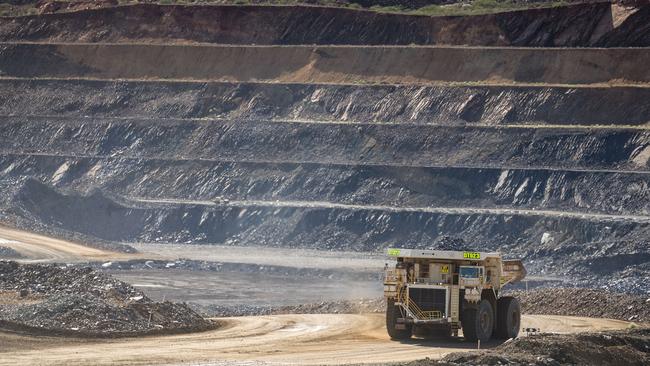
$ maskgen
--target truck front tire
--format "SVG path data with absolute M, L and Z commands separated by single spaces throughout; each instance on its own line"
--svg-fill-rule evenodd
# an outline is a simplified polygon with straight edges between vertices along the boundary
M 386 325 L 388 333 L 391 339 L 398 340 L 402 340 L 411 338 L 413 330 L 413 324 L 404 323 L 398 323 L 397 319 L 402 317 L 401 311 L 399 306 L 395 305 L 395 301 L 392 299 L 387 300 L 386 319 Z M 405 329 L 398 329 L 398 327 L 402 327 Z
M 521 315 L 520 304 L 516 298 L 508 296 L 498 298 L 497 309 L 497 318 L 495 335 L 499 339 L 503 339 L 516 338 L 519 332 L 520 326 L 520 319 Z
M 474 308 L 468 308 L 463 311 L 462 328 L 465 340 L 472 342 L 476 342 L 478 340 L 485 342 L 489 341 L 493 332 L 494 324 L 494 314 L 492 306 L 489 301 L 484 299 L 479 302 L 478 307 Z

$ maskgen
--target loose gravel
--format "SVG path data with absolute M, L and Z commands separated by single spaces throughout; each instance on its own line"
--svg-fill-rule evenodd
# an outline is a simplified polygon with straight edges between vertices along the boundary
M 431 365 L 444 366 L 467 365 L 522 365 L 549 366 L 572 365 L 599 365 L 603 366 L 634 365 L 642 366 L 650 364 L 650 328 L 639 328 L 630 330 L 593 333 L 581 333 L 568 335 L 550 334 L 519 338 L 503 344 L 491 350 L 474 353 L 456 353 L 446 356 L 442 361 L 436 362 L 428 360 L 418 361 L 407 364 L 411 366 L 420 366 Z
M 2 246 L 0 246 L 0 258 L 7 259 L 18 259 L 25 258 L 20 253 L 13 249 L 8 247 Z
M 509 292 L 520 300 L 523 312 L 530 314 L 565 315 L 616 319 L 629 321 L 650 323 L 650 293 L 643 296 L 611 292 L 595 289 L 571 288 L 541 288 L 529 291 L 515 291 Z
M 5 261 L 0 261 L 0 326 L 33 332 L 75 334 L 87 336 L 123 336 L 152 333 L 195 331 L 213 328 L 215 324 L 199 315 L 185 304 L 166 302 L 154 302 L 143 293 L 130 285 L 105 274 L 97 272 L 89 268 L 69 268 L 65 266 L 32 264 L 28 265 Z M 2 296 L 12 300 L 17 297 L 24 298 L 24 302 L 2 301 Z
M 381 298 L 376 299 L 365 299 L 353 300 L 331 301 L 297 305 L 293 306 L 253 306 L 244 304 L 233 306 L 207 305 L 189 304 L 193 309 L 205 316 L 212 317 L 256 316 L 263 315 L 294 314 L 354 314 L 377 313 L 385 311 L 385 301 Z

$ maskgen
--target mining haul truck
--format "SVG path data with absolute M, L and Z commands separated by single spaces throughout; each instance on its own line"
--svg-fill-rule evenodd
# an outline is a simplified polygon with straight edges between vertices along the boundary
M 500 253 L 405 249 L 388 249 L 388 255 L 395 258 L 397 262 L 394 268 L 386 266 L 384 280 L 384 295 L 387 301 L 386 323 L 389 336 L 393 339 L 408 339 L 415 333 L 435 333 L 448 336 L 458 336 L 458 332 L 461 328 L 465 340 L 486 342 L 492 338 L 507 339 L 517 337 L 520 326 L 520 304 L 516 298 L 508 296 L 500 296 L 501 288 L 508 284 L 519 281 L 527 275 L 521 260 L 503 260 Z

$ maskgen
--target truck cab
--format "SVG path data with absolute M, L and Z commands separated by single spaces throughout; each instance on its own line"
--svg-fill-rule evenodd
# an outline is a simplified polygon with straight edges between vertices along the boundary
M 461 328 L 466 341 L 486 341 L 492 338 L 513 338 L 518 335 L 520 323 L 520 306 L 517 299 L 509 296 L 500 296 L 501 288 L 506 285 L 523 279 L 526 273 L 521 260 L 503 260 L 500 253 L 490 252 L 426 250 L 390 248 L 387 254 L 396 261 L 394 267 L 387 267 L 384 276 L 384 295 L 387 301 L 386 322 L 388 332 L 392 339 L 403 339 L 411 337 L 415 330 L 457 336 Z

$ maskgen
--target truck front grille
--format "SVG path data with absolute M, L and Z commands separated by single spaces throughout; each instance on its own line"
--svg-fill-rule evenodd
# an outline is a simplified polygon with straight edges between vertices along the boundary
M 444 315 L 446 312 L 446 290 L 442 289 L 411 288 L 409 288 L 410 301 L 415 302 L 422 311 L 437 311 Z

